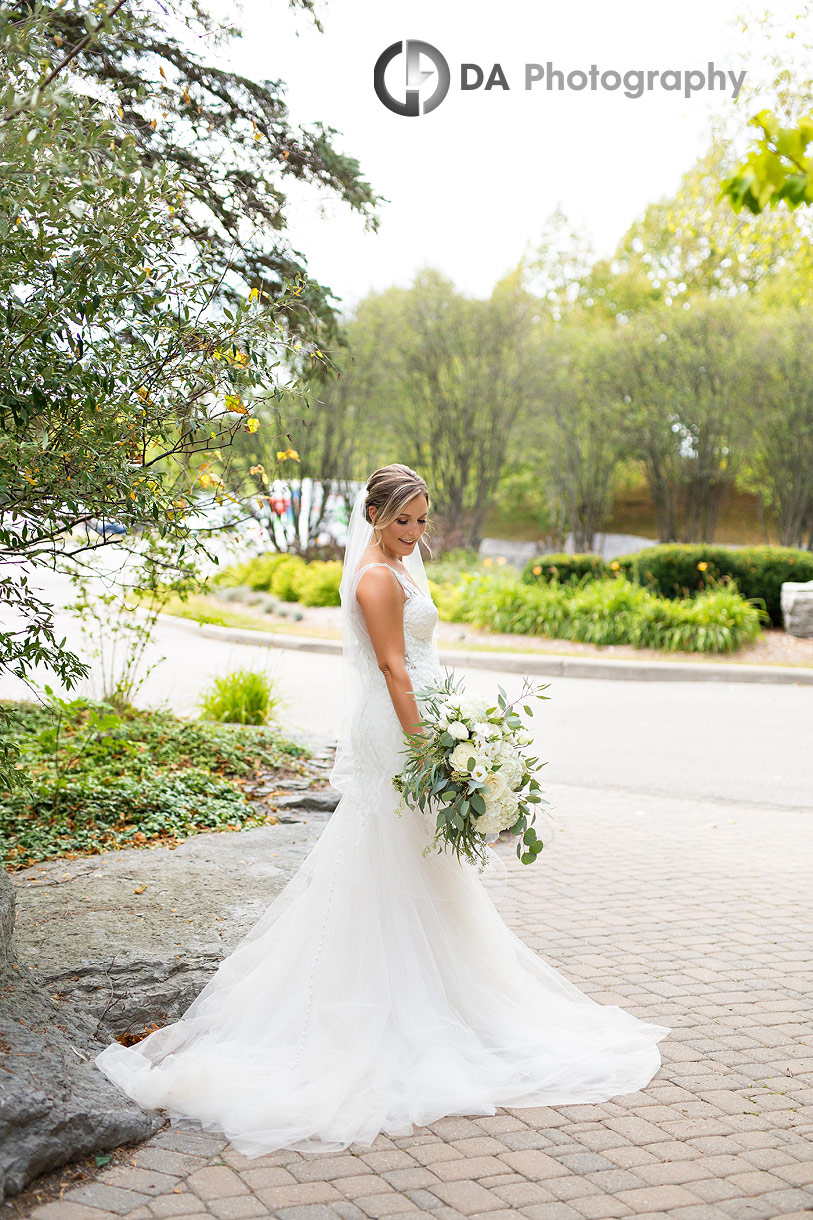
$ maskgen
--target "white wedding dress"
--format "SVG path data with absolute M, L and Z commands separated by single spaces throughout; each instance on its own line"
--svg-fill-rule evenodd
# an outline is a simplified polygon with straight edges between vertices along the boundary
M 224 1133 L 237 1150 L 251 1157 L 284 1147 L 308 1152 L 341 1150 L 356 1141 L 369 1146 L 379 1132 L 402 1136 L 445 1115 L 493 1115 L 498 1108 L 601 1102 L 645 1087 L 661 1066 L 657 1042 L 671 1030 L 587 997 L 507 928 L 475 868 L 447 852 L 422 855 L 433 834 L 434 818 L 409 809 L 398 816 L 399 797 L 391 781 L 403 763 L 404 737 L 368 638 L 362 643 L 364 698 L 353 728 L 354 773 L 320 837 L 299 869 L 218 969 L 181 1018 L 128 1048 L 113 1041 L 94 1060 L 105 1075 L 144 1108 L 166 1110 L 173 1127 L 197 1126 Z M 392 566 L 404 590 L 405 662 L 414 688 L 441 675 L 434 635 L 438 614 L 432 599 Z M 350 587 L 354 591 L 367 565 L 357 571 Z

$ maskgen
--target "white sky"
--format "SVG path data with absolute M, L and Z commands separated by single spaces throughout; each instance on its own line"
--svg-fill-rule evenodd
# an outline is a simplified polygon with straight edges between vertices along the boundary
M 436 267 L 468 294 L 483 297 L 538 239 L 544 220 L 560 204 L 571 222 L 588 234 L 598 255 L 607 254 L 648 203 L 671 191 L 708 142 L 710 109 L 733 111 L 732 91 L 692 95 L 658 89 L 637 99 L 610 92 L 524 91 L 524 63 L 551 61 L 566 72 L 596 63 L 600 69 L 706 69 L 709 59 L 725 71 L 748 68 L 733 20 L 743 6 L 741 0 L 614 0 L 388 0 L 332 0 L 318 9 L 326 32 L 320 34 L 306 14 L 289 11 L 282 0 L 244 0 L 242 11 L 229 4 L 226 9 L 243 27 L 244 37 L 229 54 L 230 66 L 250 76 L 285 80 L 292 120 L 305 124 L 318 120 L 337 129 L 336 147 L 359 160 L 363 176 L 390 202 L 381 204 L 379 233 L 366 233 L 361 217 L 326 193 L 290 189 L 289 233 L 293 246 L 306 255 L 311 273 L 334 290 L 346 311 L 370 291 L 409 284 L 422 265 Z M 389 112 L 376 98 L 372 83 L 374 63 L 385 46 L 401 38 L 421 39 L 438 47 L 451 66 L 452 84 L 445 101 L 431 114 L 409 119 Z M 501 64 L 512 90 L 460 92 L 460 63 Z M 801 6 L 796 0 L 772 0 L 773 13 L 790 24 Z

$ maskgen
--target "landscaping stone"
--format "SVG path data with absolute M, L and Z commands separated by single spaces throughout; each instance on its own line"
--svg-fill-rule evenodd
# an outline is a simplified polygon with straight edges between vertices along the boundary
M 785 631 L 794 636 L 813 639 L 813 581 L 807 582 L 784 582 L 781 586 L 780 600 Z
M 78 1004 L 117 1035 L 176 1019 L 186 1009 L 230 951 L 270 903 L 319 837 L 328 813 L 304 812 L 294 821 L 237 832 L 220 831 L 198 834 L 175 847 L 133 848 L 68 861 L 60 859 L 17 872 L 13 878 L 17 893 L 19 953 L 30 975 L 64 1006 Z
M 92 1064 L 92 1060 L 113 1037 L 109 1030 L 76 1006 L 58 1004 L 35 982 L 26 962 L 18 960 L 12 937 L 15 921 L 15 890 L 7 874 L 0 870 L 0 1044 L 3 1072 L 0 1081 L 0 1201 L 21 1191 L 29 1182 L 46 1171 L 71 1162 L 94 1151 L 146 1139 L 164 1124 L 165 1116 L 147 1113 L 128 1100 Z

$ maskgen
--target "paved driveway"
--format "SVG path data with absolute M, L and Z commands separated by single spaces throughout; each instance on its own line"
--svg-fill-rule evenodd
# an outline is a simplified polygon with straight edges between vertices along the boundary
M 809 757 L 811 689 L 555 679 L 536 721 L 542 756 L 552 760 L 544 775 L 560 828 L 535 867 L 520 866 L 510 844 L 501 845 L 508 885 L 495 873 L 486 880 L 504 918 L 526 941 L 593 997 L 674 1028 L 660 1045 L 664 1066 L 646 1090 L 599 1105 L 501 1110 L 491 1116 L 449 1117 L 404 1138 L 387 1138 L 325 1156 L 282 1151 L 250 1162 L 212 1134 L 165 1129 L 89 1183 L 27 1213 L 41 1220 L 95 1220 L 115 1216 L 236 1219 L 272 1215 L 282 1220 L 377 1220 L 388 1217 L 590 1220 L 629 1216 L 678 1220 L 799 1220 L 813 1209 L 813 1033 L 809 1024 L 811 917 L 809 872 L 813 819 Z M 318 736 L 334 733 L 341 713 L 340 668 L 334 657 L 264 652 L 286 690 L 292 722 Z M 149 703 L 166 699 L 185 712 L 209 676 L 247 658 L 238 645 L 221 646 L 168 627 L 158 642 L 168 659 L 143 693 Z M 500 676 L 473 670 L 470 685 L 489 690 Z M 506 674 L 504 686 L 513 692 L 518 679 Z

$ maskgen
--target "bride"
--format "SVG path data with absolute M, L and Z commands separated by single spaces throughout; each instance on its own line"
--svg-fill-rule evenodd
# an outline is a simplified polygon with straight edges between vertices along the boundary
M 600 1102 L 645 1087 L 661 1066 L 657 1042 L 671 1031 L 589 998 L 506 927 L 474 866 L 443 850 L 422 854 L 433 835 L 434 819 L 418 810 L 402 810 L 391 778 L 401 769 L 408 734 L 422 732 L 414 690 L 441 676 L 434 635 L 438 614 L 429 592 L 418 543 L 426 528 L 430 494 L 423 479 L 404 464 L 377 469 L 357 497 L 350 519 L 341 587 L 346 715 L 330 780 L 342 794 L 335 811 L 300 868 L 217 970 L 181 1018 L 128 1047 L 113 1041 L 94 1059 L 100 1070 L 143 1108 L 166 1110 L 172 1126 L 222 1131 L 238 1151 L 251 1158 L 280 1148 L 325 1152 L 373 1142 L 379 1132 L 403 1136 L 446 1115 L 493 1115 L 497 1108 Z

